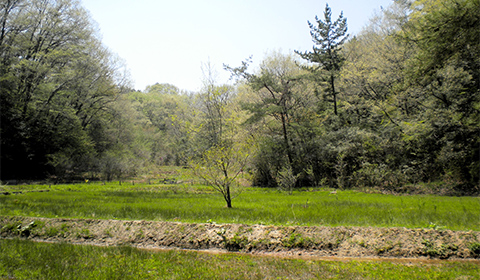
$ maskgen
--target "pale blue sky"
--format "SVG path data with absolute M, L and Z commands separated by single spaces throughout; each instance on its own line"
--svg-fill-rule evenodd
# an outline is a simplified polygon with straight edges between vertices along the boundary
M 375 12 L 380 10 L 380 6 L 386 7 L 391 4 L 392 0 L 245 0 L 81 0 L 84 7 L 90 11 L 92 17 L 98 24 L 104 43 L 112 52 L 117 54 L 126 61 L 135 89 L 144 90 L 146 86 L 158 83 L 171 83 L 182 89 L 197 91 L 202 87 L 202 77 L 201 64 L 210 61 L 217 71 L 219 83 L 227 82 L 229 75 L 223 68 L 223 63 L 238 67 L 242 61 L 252 55 L 254 66 L 260 62 L 269 51 L 280 50 L 285 53 L 295 50 L 310 50 L 313 46 L 306 21 L 314 22 L 316 14 L 322 19 L 325 6 L 327 2 L 332 9 L 332 18 L 336 19 L 342 10 L 347 20 L 350 35 L 356 34 L 364 27 Z

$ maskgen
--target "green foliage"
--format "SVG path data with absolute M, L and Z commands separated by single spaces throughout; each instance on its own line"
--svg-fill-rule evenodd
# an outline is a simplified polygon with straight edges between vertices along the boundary
M 29 224 L 25 226 L 22 226 L 22 224 L 16 222 L 4 225 L 1 229 L 0 233 L 14 233 L 19 236 L 24 237 L 29 237 L 31 234 L 34 228 L 38 226 L 37 222 L 34 221 Z
M 407 143 L 411 154 L 416 154 L 416 162 L 420 163 L 423 180 L 428 176 L 454 181 L 457 186 L 467 193 L 474 191 L 472 187 L 478 184 L 480 174 L 478 172 L 480 117 L 479 111 L 475 109 L 479 103 L 480 72 L 478 52 L 480 49 L 478 13 L 480 6 L 479 1 L 452 1 L 442 2 L 430 0 L 415 2 L 410 20 L 403 29 L 401 35 L 416 48 L 416 52 L 408 62 L 406 73 L 407 84 L 411 89 L 423 94 L 411 96 L 426 109 L 414 117 L 413 128 L 406 131 L 406 136 L 410 136 Z M 414 140 L 412 133 L 417 133 Z
M 125 85 L 116 71 L 122 66 L 98 41 L 87 13 L 77 1 L 31 1 L 9 1 L 2 4 L 2 20 L 0 42 L 0 85 L 2 148 L 2 179 L 11 179 L 44 177 L 49 173 L 63 177 L 71 173 L 77 173 L 88 170 L 92 158 L 96 152 L 96 139 L 91 136 L 101 129 L 98 125 L 105 116 L 109 104 Z
M 12 224 L 7 224 L 2 226 L 1 231 L 1 233 L 7 233 L 16 232 L 20 226 L 21 229 L 21 223 L 10 223 Z
M 283 169 L 279 171 L 276 180 L 277 180 L 277 184 L 282 191 L 285 191 L 292 195 L 292 193 L 298 178 L 298 175 L 294 175 L 293 172 L 292 167 L 288 166 L 283 168 Z
M 136 131 L 135 147 L 143 147 L 141 154 L 148 156 L 147 161 L 154 165 L 184 165 L 194 145 L 192 131 L 194 130 L 192 121 L 196 116 L 196 112 L 190 106 L 194 99 L 179 91 L 178 94 L 173 94 L 174 86 L 167 84 L 157 84 L 151 87 L 156 90 L 147 87 L 147 93 L 137 92 L 129 93 L 127 97 L 128 105 L 133 112 L 128 114 L 135 124 L 134 131 Z
M 204 88 L 202 93 L 198 96 L 202 110 L 201 118 L 198 127 L 195 131 L 195 136 L 197 147 L 189 163 L 193 170 L 196 176 L 200 177 L 204 182 L 222 195 L 227 205 L 227 208 L 232 208 L 232 198 L 237 195 L 241 188 L 240 176 L 245 174 L 243 169 L 247 166 L 250 155 L 255 146 L 249 133 L 240 130 L 239 126 L 243 116 L 237 112 L 235 106 L 235 102 L 234 89 L 230 86 L 224 85 L 222 86 L 216 85 L 214 71 L 209 63 L 206 65 L 205 74 Z
M 192 167 L 196 175 L 204 180 L 205 184 L 212 187 L 223 196 L 227 204 L 228 209 L 232 207 L 232 199 L 241 192 L 242 188 L 239 178 L 243 173 L 249 156 L 248 151 L 250 148 L 247 143 L 230 143 L 229 145 L 221 146 L 215 146 L 203 152 L 200 159 L 192 161 Z
M 435 243 L 429 240 L 425 240 L 421 243 L 425 246 L 424 253 L 429 256 L 434 257 L 439 257 L 444 259 L 449 257 L 453 251 L 457 251 L 459 247 L 454 244 L 449 245 L 443 244 L 440 246 L 436 246 Z
M 326 85 L 326 91 L 333 99 L 335 116 L 338 114 L 337 107 L 337 92 L 335 87 L 335 83 L 339 72 L 345 59 L 342 52 L 342 46 L 346 41 L 348 37 L 347 30 L 347 19 L 343 17 L 343 11 L 340 15 L 338 19 L 332 22 L 331 13 L 331 9 L 327 3 L 324 13 L 324 21 L 315 16 L 317 26 L 308 21 L 312 39 L 315 45 L 311 52 L 295 52 L 312 64 L 313 62 L 315 66 L 305 68 L 312 72 L 314 80 Z
M 287 247 L 288 248 L 302 248 L 306 247 L 306 246 L 309 241 L 300 234 L 296 233 L 292 233 L 287 239 L 283 240 L 282 241 L 283 246 Z
M 471 251 L 474 255 L 475 256 L 480 256 L 480 242 L 476 242 L 469 245 L 470 252 Z
M 251 91 L 252 98 L 242 103 L 244 109 L 251 113 L 246 123 L 260 134 L 258 140 L 260 148 L 254 159 L 255 169 L 255 183 L 264 186 L 277 186 L 276 178 L 278 177 L 278 172 L 284 168 L 291 169 L 295 176 L 300 176 L 304 168 L 302 162 L 312 147 L 312 142 L 315 135 L 313 130 L 315 126 L 314 122 L 316 97 L 310 83 L 302 78 L 305 73 L 292 56 L 274 52 L 262 62 L 259 72 L 254 74 L 246 73 L 247 68 L 231 70 L 235 73 L 247 77 L 248 85 Z
M 478 9 L 478 1 L 416 1 L 412 7 L 405 2 L 398 1 L 379 14 L 364 31 L 345 44 L 347 59 L 343 68 L 341 85 L 343 89 L 342 97 L 346 100 L 342 117 L 347 126 L 356 126 L 378 137 L 371 143 L 375 150 L 375 157 L 366 157 L 360 161 L 362 168 L 354 171 L 354 177 L 346 177 L 355 185 L 371 184 L 387 190 L 401 189 L 404 185 L 432 181 L 442 181 L 452 187 L 452 193 L 472 194 L 478 193 L 479 169 L 479 113 L 475 108 L 478 103 L 478 57 L 470 52 L 478 48 L 478 21 L 473 20 Z M 347 162 L 340 170 L 355 167 L 353 163 Z M 455 47 L 457 43 L 471 47 L 467 48 Z M 466 22 L 458 23 L 463 17 Z
M 153 85 L 151 85 L 146 87 L 145 92 L 146 94 L 165 95 L 169 94 L 173 95 L 177 95 L 180 93 L 180 89 L 177 87 L 171 84 L 161 84 L 157 83 Z
M 433 193 L 455 195 L 477 195 L 480 191 L 480 50 L 478 11 L 480 6 L 479 0 L 434 0 L 396 1 L 375 15 L 360 33 L 348 40 L 346 19 L 342 12 L 335 21 L 329 6 L 324 7 L 323 18 L 308 23 L 314 45 L 312 50 L 295 54 L 270 53 L 254 72 L 248 72 L 249 60 L 237 68 L 224 67 L 239 79 L 236 85 L 220 85 L 215 82 L 216 73 L 210 64 L 203 65 L 204 87 L 198 92 L 186 92 L 170 84 L 152 84 L 142 92 L 129 90 L 125 76 L 120 74 L 124 64 L 103 47 L 86 12 L 77 1 L 30 0 L 4 2 L 0 24 L 0 60 L 1 146 L 2 180 L 48 178 L 56 182 L 89 178 L 107 181 L 143 175 L 164 165 L 184 166 L 189 164 L 230 203 L 229 191 L 240 182 L 245 186 L 251 174 L 254 186 L 295 188 L 319 186 L 343 189 L 371 188 L 390 193 Z M 249 138 L 250 151 L 239 147 Z
M 224 229 L 216 233 L 222 238 L 222 242 L 224 243 L 225 248 L 229 251 L 239 251 L 244 248 L 245 248 L 248 243 L 248 241 L 246 237 L 245 236 L 241 237 L 240 237 L 238 232 L 235 233 L 233 237 L 229 238 L 226 234 Z
M 45 234 L 46 232 L 46 236 L 50 237 L 54 237 L 59 235 L 60 234 L 60 230 L 57 228 L 53 227 L 49 227 L 48 229 L 47 227 Z

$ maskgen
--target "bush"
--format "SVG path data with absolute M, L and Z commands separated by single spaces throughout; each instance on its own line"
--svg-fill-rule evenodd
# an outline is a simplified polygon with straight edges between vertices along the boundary
M 276 180 L 278 187 L 283 191 L 285 191 L 292 195 L 293 190 L 296 185 L 299 174 L 295 175 L 291 166 L 286 166 L 288 167 L 284 167 L 278 172 Z

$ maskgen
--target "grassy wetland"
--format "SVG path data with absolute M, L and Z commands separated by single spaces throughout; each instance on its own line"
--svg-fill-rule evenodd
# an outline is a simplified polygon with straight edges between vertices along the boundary
M 246 188 L 233 200 L 233 209 L 226 209 L 224 201 L 220 195 L 207 186 L 184 184 L 115 183 L 87 183 L 72 185 L 41 185 L 7 186 L 2 187 L 3 192 L 12 194 L 0 196 L 0 215 L 15 216 L 82 218 L 109 219 L 174 221 L 204 223 L 208 222 L 225 223 L 318 226 L 355 226 L 424 228 L 437 228 L 455 230 L 480 230 L 480 197 L 452 197 L 429 195 L 415 195 L 401 196 L 373 193 L 366 193 L 352 190 L 331 192 L 325 189 L 305 189 L 296 191 L 291 195 L 276 189 L 256 188 Z
M 389 228 L 404 227 L 414 229 L 480 231 L 480 197 L 450 197 L 430 195 L 407 195 L 403 196 L 362 192 L 350 190 L 333 192 L 329 189 L 306 189 L 296 190 L 291 194 L 274 189 L 246 187 L 233 201 L 233 208 L 226 208 L 224 199 L 209 187 L 195 183 L 174 183 L 159 179 L 142 182 L 86 182 L 77 184 L 1 186 L 0 216 L 7 216 L 115 220 L 171 221 L 185 223 L 198 223 L 291 226 L 343 226 Z M 57 243 L 36 243 L 28 239 L 0 239 L 0 279 L 67 279 L 76 277 L 102 279 L 183 279 L 196 278 L 219 279 L 310 279 L 315 278 L 334 279 L 453 279 L 461 277 L 474 280 L 480 272 L 480 263 L 475 261 L 437 261 L 430 262 L 426 259 L 396 261 L 344 258 L 340 261 L 314 258 L 293 258 L 270 255 L 261 256 L 233 253 L 210 254 L 194 251 L 156 251 L 136 249 L 130 246 L 111 246 L 103 247 Z M 2 231 L 9 225 L 1 225 Z

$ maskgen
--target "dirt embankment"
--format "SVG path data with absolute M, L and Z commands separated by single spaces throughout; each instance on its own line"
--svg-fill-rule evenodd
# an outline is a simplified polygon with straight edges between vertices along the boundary
M 244 252 L 262 254 L 272 253 L 287 256 L 336 257 L 355 257 L 376 258 L 380 257 L 446 259 L 480 259 L 480 232 L 424 229 L 343 227 L 314 227 L 292 226 L 288 227 L 255 225 L 227 224 L 194 224 L 170 222 L 73 219 L 56 219 L 21 217 L 0 217 L 0 238 L 20 237 L 38 241 L 66 242 L 78 244 L 86 244 L 110 246 L 125 245 L 153 249 L 172 248 Z

